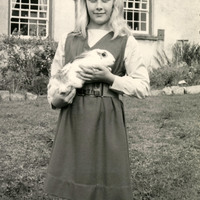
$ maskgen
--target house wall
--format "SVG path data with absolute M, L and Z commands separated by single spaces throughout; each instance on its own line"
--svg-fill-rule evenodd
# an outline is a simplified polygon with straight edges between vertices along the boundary
M 158 29 L 165 29 L 165 36 L 164 41 L 138 40 L 139 47 L 144 58 L 145 64 L 149 66 L 157 67 L 157 64 L 154 58 L 158 50 L 163 49 L 167 52 L 168 56 L 171 57 L 171 48 L 174 43 L 178 40 L 188 40 L 192 42 L 200 42 L 200 12 L 198 8 L 200 7 L 200 0 L 193 0 L 192 2 L 185 0 L 176 0 L 170 1 L 156 0 L 152 0 L 152 11 L 153 9 L 152 18 L 152 29 L 153 36 L 157 36 Z M 75 19 L 75 15 L 74 0 L 64 0 L 56 1 L 54 0 L 54 12 L 55 17 L 53 17 L 54 21 L 53 25 L 54 35 L 54 40 L 59 40 L 60 36 L 65 32 L 70 32 L 74 27 Z
M 154 57 L 158 49 L 165 49 L 169 56 L 171 55 L 171 48 L 174 43 L 178 40 L 188 40 L 191 42 L 196 42 L 200 43 L 200 0 L 187 1 L 189 0 L 173 0 L 168 1 L 158 0 L 152 0 L 152 32 L 153 36 L 157 36 L 158 29 L 165 29 L 165 36 L 164 41 L 138 40 L 139 46 L 147 66 L 157 66 Z M 51 30 L 53 38 L 57 41 L 60 39 L 61 35 L 74 29 L 75 19 L 75 5 L 74 0 L 52 0 L 52 13 Z M 0 15 L 0 34 L 8 34 L 8 30 L 9 0 L 0 0 L 0 7 L 1 10 Z
M 143 58 L 145 66 L 147 66 L 149 68 L 157 68 L 158 66 L 156 61 L 154 57 L 156 55 L 157 51 L 162 50 L 164 47 L 164 43 L 163 41 L 159 41 L 143 40 L 137 40 L 140 52 L 141 52 L 141 55 Z
M 52 22 L 52 31 L 53 37 L 57 42 L 63 34 L 67 32 L 71 32 L 74 28 L 75 22 L 75 5 L 74 0 L 53 0 L 53 4 L 52 17 L 53 21 Z
M 52 13 L 51 18 L 53 19 L 50 19 L 51 23 L 52 23 L 50 28 L 51 28 L 52 35 L 55 40 L 58 41 L 60 37 L 63 33 L 72 31 L 74 29 L 75 19 L 75 9 L 74 0 L 51 0 L 52 2 Z M 8 28 L 9 20 L 9 0 L 0 0 L 0 10 L 1 8 L 0 15 L 0 34 L 9 34 Z
M 1 0 L 0 5 L 0 11 L 1 9 L 0 14 L 0 34 L 8 34 L 8 21 L 9 9 L 8 2 L 10 1 L 6 0 Z
M 189 0 L 176 0 L 170 1 L 156 0 L 152 0 L 152 6 L 153 10 L 152 17 L 152 32 L 153 36 L 157 36 L 158 29 L 165 29 L 165 34 L 164 41 L 138 40 L 139 45 L 146 65 L 152 67 L 158 67 L 157 63 L 153 57 L 157 55 L 157 51 L 164 49 L 170 59 L 172 57 L 172 53 L 171 49 L 173 45 L 178 40 L 187 40 L 192 43 L 200 43 L 200 0 L 187 1 Z
M 191 42 L 200 43 L 200 1 L 198 0 L 194 0 L 190 1 L 186 0 L 173 0 L 173 1 L 153 0 L 153 33 L 155 34 L 157 31 L 157 29 L 165 29 L 165 41 L 164 45 L 167 50 L 169 50 L 174 43 L 178 40 L 189 40 L 189 42 Z

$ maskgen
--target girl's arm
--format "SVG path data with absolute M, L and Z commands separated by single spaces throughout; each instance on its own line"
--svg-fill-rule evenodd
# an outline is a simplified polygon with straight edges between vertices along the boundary
M 62 68 L 64 66 L 65 52 L 65 44 L 67 35 L 66 34 L 62 36 L 58 44 L 58 45 L 53 61 L 51 66 L 51 70 L 49 71 L 51 71 L 50 75 L 52 76 L 56 74 L 58 70 Z
M 63 35 L 61 38 L 61 40 L 59 41 L 57 49 L 52 63 L 50 72 L 50 76 L 54 76 L 57 72 L 58 70 L 62 68 L 64 64 L 65 52 L 64 47 L 65 49 L 65 43 L 67 35 Z M 60 108 L 66 106 L 68 104 L 64 96 L 60 95 L 57 94 L 52 97 L 47 96 L 49 103 L 53 109 L 58 108 Z M 48 91 L 47 94 L 49 94 Z
M 126 47 L 125 52 L 125 57 L 124 55 L 126 71 L 127 75 L 122 77 L 117 76 L 115 75 L 114 81 L 113 83 L 110 87 L 110 89 L 122 94 L 125 94 L 129 96 L 134 96 L 138 98 L 144 98 L 149 95 L 150 82 L 148 72 L 143 62 L 141 55 L 139 51 L 137 42 L 133 36 L 129 36 Z

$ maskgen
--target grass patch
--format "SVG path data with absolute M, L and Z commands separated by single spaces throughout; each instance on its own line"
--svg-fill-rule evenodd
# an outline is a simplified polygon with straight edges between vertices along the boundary
M 128 136 L 130 153 L 132 186 L 135 200 L 198 200 L 200 196 L 200 124 L 199 120 L 200 106 L 199 95 L 186 95 L 182 96 L 172 96 L 150 97 L 144 100 L 128 98 L 124 99 Z M 59 112 L 51 110 L 48 105 L 46 99 L 41 97 L 37 101 L 21 103 L 19 102 L 1 102 L 0 123 L 0 140 L 1 144 L 0 149 L 0 161 L 1 165 L 0 180 L 0 199 L 6 200 L 15 199 L 36 199 L 50 200 L 54 199 L 44 193 L 43 186 L 46 171 L 56 127 L 56 124 Z

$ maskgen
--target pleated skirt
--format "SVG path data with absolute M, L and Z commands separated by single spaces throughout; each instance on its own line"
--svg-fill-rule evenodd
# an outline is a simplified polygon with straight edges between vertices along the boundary
M 45 184 L 45 191 L 51 195 L 70 200 L 132 200 L 132 196 L 130 180 L 130 166 L 128 148 L 128 144 L 125 124 L 123 104 L 118 98 L 106 97 L 76 96 L 73 103 L 65 108 L 61 109 L 58 121 L 57 130 L 49 164 Z

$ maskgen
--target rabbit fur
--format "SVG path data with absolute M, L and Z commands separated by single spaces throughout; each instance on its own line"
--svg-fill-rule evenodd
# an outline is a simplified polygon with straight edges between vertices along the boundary
M 49 79 L 48 88 L 47 94 L 49 103 L 51 103 L 53 98 L 54 98 L 55 94 L 59 93 L 60 95 L 64 95 L 66 96 L 75 89 L 78 88 L 82 88 L 84 83 L 84 81 L 77 76 L 78 72 L 82 71 L 82 69 L 78 66 L 85 67 L 92 67 L 94 71 L 99 69 L 95 69 L 95 67 L 102 66 L 104 66 L 111 70 L 110 66 L 114 65 L 115 59 L 113 56 L 109 51 L 101 49 L 95 49 L 83 53 L 78 56 L 70 63 L 66 64 L 63 68 L 58 70 L 56 74 L 54 75 Z M 74 91 L 74 97 L 76 93 Z

